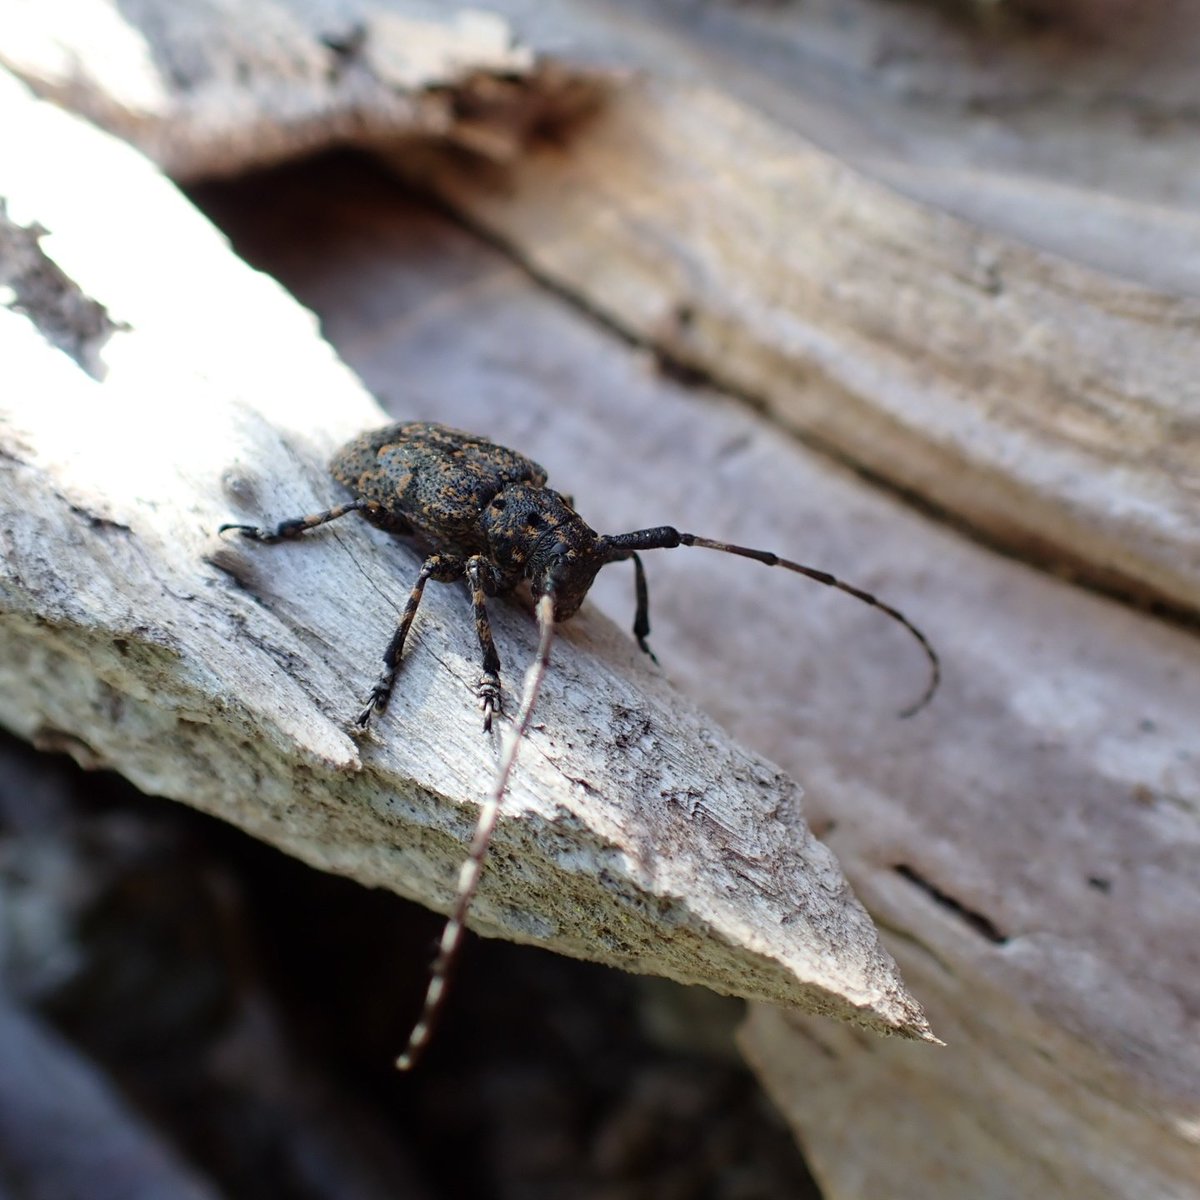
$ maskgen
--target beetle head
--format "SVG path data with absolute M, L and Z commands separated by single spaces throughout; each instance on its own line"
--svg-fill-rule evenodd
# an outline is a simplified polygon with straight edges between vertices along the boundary
M 546 594 L 553 595 L 555 621 L 566 620 L 578 611 L 599 569 L 608 559 L 599 551 L 599 537 L 560 494 L 550 489 L 519 485 L 509 485 L 491 501 L 482 516 L 491 558 L 496 563 L 518 564 L 536 601 Z

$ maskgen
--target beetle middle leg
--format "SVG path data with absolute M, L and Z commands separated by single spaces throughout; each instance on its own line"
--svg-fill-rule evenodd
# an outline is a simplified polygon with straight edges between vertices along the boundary
M 411 625 L 421 601 L 426 583 L 432 576 L 445 581 L 458 577 L 462 572 L 461 560 L 438 554 L 431 554 L 424 561 L 394 633 L 384 653 L 384 668 L 376 682 L 366 705 L 356 719 L 355 726 L 365 731 L 373 713 L 384 711 L 391 696 L 404 645 Z
M 482 656 L 482 672 L 475 689 L 484 715 L 483 726 L 485 733 L 491 731 L 493 714 L 502 711 L 502 696 L 499 676 L 500 662 L 495 646 L 486 607 L 485 580 L 491 577 L 492 567 L 482 555 L 474 555 L 465 563 L 465 573 L 471 588 L 476 630 Z

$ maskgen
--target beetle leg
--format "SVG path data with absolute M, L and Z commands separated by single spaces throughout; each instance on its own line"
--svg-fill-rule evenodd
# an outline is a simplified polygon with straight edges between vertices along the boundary
M 658 659 L 647 643 L 650 627 L 648 607 L 648 587 L 644 567 L 640 556 L 635 552 L 629 552 L 634 564 L 635 575 L 636 606 L 633 633 L 642 651 L 648 655 L 653 662 L 658 663 Z
M 374 712 L 382 712 L 386 707 L 392 692 L 405 641 L 419 605 L 428 579 L 435 574 L 442 576 L 454 566 L 454 561 L 442 555 L 432 554 L 425 559 L 411 592 L 395 631 L 384 653 L 384 667 L 373 688 L 367 703 L 355 721 L 355 726 L 365 731 Z
M 650 629 L 648 606 L 648 586 L 644 567 L 640 556 L 633 550 L 612 559 L 615 561 L 624 561 L 628 559 L 633 560 L 635 571 L 635 584 L 636 606 L 633 628 L 633 633 L 641 650 L 648 655 L 653 662 L 658 663 L 657 657 L 648 645 L 647 639 Z
M 262 528 L 244 524 L 226 523 L 219 526 L 218 535 L 232 529 L 252 540 L 269 544 L 297 537 L 306 531 L 340 518 L 352 512 L 379 509 L 378 502 L 364 500 L 360 498 L 317 513 L 282 521 L 272 528 Z
M 465 571 L 471 590 L 477 636 L 482 654 L 482 672 L 475 689 L 484 715 L 483 724 L 484 732 L 490 732 L 493 714 L 502 711 L 502 696 L 499 674 L 500 662 L 494 643 L 487 610 L 484 581 L 486 573 L 491 573 L 491 567 L 482 555 L 474 555 L 468 559 L 465 565 Z

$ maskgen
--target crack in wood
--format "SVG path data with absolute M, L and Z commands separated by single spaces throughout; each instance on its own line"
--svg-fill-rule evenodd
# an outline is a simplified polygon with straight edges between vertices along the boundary
M 938 904 L 955 915 L 972 930 L 996 945 L 1006 945 L 1009 939 L 992 920 L 985 915 L 969 908 L 923 877 L 913 868 L 906 864 L 898 864 L 893 869 L 895 873 L 919 888 Z

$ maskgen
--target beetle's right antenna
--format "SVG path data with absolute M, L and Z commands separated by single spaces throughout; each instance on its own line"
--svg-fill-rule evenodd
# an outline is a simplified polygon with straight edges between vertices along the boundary
M 939 657 L 925 634 L 900 611 L 870 593 L 840 579 L 826 571 L 783 558 L 775 553 L 711 539 L 679 531 L 671 526 L 661 526 L 623 534 L 607 536 L 600 539 L 600 552 L 608 562 L 633 557 L 638 570 L 638 627 L 634 627 L 642 648 L 648 650 L 644 637 L 648 630 L 645 609 L 645 586 L 635 551 L 692 546 L 710 549 L 754 560 L 768 566 L 778 566 L 840 591 L 881 612 L 905 628 L 923 649 L 929 664 L 929 678 L 925 689 L 918 699 L 899 713 L 900 717 L 909 717 L 926 707 L 940 684 L 941 670 Z
M 535 658 L 526 671 L 519 714 L 506 739 L 493 788 L 481 808 L 467 856 L 461 867 L 454 906 L 443 930 L 433 965 L 421 1013 L 395 1066 L 402 1071 L 411 1070 L 428 1044 L 444 1000 L 448 979 L 461 943 L 466 916 L 478 887 L 484 861 L 499 815 L 501 804 L 518 749 L 530 725 L 537 698 L 548 668 L 555 623 L 554 594 L 548 590 L 538 601 L 539 642 Z

